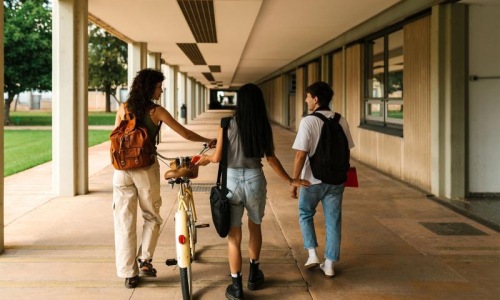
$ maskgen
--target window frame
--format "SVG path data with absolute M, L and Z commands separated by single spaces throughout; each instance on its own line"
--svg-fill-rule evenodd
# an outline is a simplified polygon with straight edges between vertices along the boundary
M 401 97 L 390 97 L 388 89 L 389 85 L 389 36 L 395 32 L 402 31 L 403 37 L 403 50 L 404 48 L 404 24 L 397 24 L 397 25 L 389 27 L 364 39 L 363 44 L 365 49 L 363 59 L 364 72 L 363 85 L 364 89 L 363 98 L 363 104 L 364 118 L 361 127 L 392 135 L 403 136 L 403 132 L 404 118 L 394 118 L 389 116 L 389 105 L 401 105 L 404 109 L 404 86 L 401 90 Z M 373 77 L 373 53 L 372 49 L 374 42 L 381 38 L 383 39 L 383 83 L 383 95 L 380 97 L 372 97 L 373 86 L 370 82 Z M 374 115 L 370 113 L 370 107 L 375 104 L 379 105 L 382 110 L 381 115 Z M 404 79 L 404 51 L 403 54 L 403 67 L 401 70 Z

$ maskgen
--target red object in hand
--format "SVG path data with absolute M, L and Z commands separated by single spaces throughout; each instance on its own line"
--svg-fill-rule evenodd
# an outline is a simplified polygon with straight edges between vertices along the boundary
M 191 161 L 194 165 L 195 164 L 200 160 L 201 156 L 197 155 L 195 156 L 193 156 Z
M 347 180 L 345 183 L 345 187 L 358 187 L 358 181 L 357 172 L 355 167 L 350 167 L 347 174 Z

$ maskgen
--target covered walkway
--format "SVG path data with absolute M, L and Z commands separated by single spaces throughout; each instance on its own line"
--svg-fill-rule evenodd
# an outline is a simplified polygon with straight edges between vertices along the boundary
M 427 198 L 425 193 L 353 161 L 358 170 L 360 187 L 347 189 L 344 196 L 342 250 L 341 261 L 336 266 L 336 275 L 333 280 L 326 278 L 319 269 L 308 271 L 302 267 L 307 257 L 302 245 L 297 212 L 297 200 L 288 197 L 288 184 L 279 179 L 264 161 L 268 187 L 268 204 L 263 225 L 264 241 L 261 259 L 267 282 L 263 290 L 245 292 L 248 299 L 500 299 L 500 234 Z M 154 260 L 158 273 L 158 278 L 143 280 L 141 285 L 134 290 L 125 289 L 122 280 L 115 276 L 113 228 L 111 206 L 112 192 L 111 181 L 113 169 L 109 162 L 108 142 L 89 149 L 90 194 L 72 197 L 55 197 L 51 195 L 51 162 L 5 178 L 5 251 L 0 257 L 0 299 L 111 299 L 181 299 L 178 270 L 165 265 L 164 261 L 175 256 L 173 241 L 173 216 L 175 192 L 165 183 L 162 189 L 164 224 Z M 193 266 L 195 299 L 222 299 L 229 280 L 225 240 L 219 238 L 213 228 L 199 230 L 198 260 Z M 203 222 L 211 222 L 208 201 L 208 187 L 215 181 L 217 165 L 210 165 L 200 170 L 200 176 L 194 182 L 199 219 Z M 196 153 L 200 145 L 186 141 L 171 132 L 164 132 L 164 141 L 159 148 L 162 154 L 169 157 Z M 275 125 L 274 132 L 278 156 L 286 170 L 292 171 L 294 154 L 290 147 L 296 134 Z M 215 137 L 219 118 L 228 112 L 209 112 L 200 115 L 187 127 L 204 135 Z M 322 211 L 315 220 L 320 239 L 319 253 L 323 253 L 324 237 Z M 249 235 L 244 231 L 243 249 Z M 245 280 L 248 275 L 248 266 L 243 271 Z M 162 173 L 167 169 L 162 164 Z

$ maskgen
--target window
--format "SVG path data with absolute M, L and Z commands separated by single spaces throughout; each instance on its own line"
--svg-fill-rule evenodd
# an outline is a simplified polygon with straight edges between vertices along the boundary
M 396 31 L 386 32 L 366 41 L 365 48 L 366 49 L 365 66 L 366 73 L 365 86 L 365 99 L 364 103 L 365 115 L 365 123 L 381 127 L 387 127 L 401 130 L 403 125 L 403 66 L 404 62 L 403 49 L 403 28 Z

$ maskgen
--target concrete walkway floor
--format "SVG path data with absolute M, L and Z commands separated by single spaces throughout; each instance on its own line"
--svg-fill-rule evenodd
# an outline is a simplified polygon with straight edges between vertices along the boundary
M 308 257 L 303 247 L 298 221 L 297 200 L 289 198 L 289 185 L 279 178 L 264 160 L 264 170 L 268 183 L 268 201 L 263 226 L 264 239 L 261 260 L 266 282 L 263 290 L 253 291 L 245 290 L 245 299 L 500 299 L 500 234 L 427 198 L 425 193 L 356 162 L 360 184 L 360 188 L 347 188 L 344 195 L 341 261 L 335 265 L 336 275 L 333 279 L 326 278 L 320 269 L 306 270 L 302 267 Z M 123 279 L 117 278 L 115 273 L 111 183 L 113 168 L 109 163 L 108 142 L 91 148 L 89 152 L 90 194 L 73 197 L 54 197 L 51 192 L 51 162 L 5 178 L 5 251 L 0 256 L 0 299 L 133 299 L 181 299 L 178 269 L 164 265 L 165 259 L 175 257 L 173 231 L 176 190 L 164 183 L 162 187 L 163 204 L 161 211 L 164 221 L 154 261 L 159 277 L 144 279 L 138 288 L 131 290 L 125 288 Z M 218 237 L 213 227 L 198 230 L 198 259 L 193 265 L 194 299 L 224 299 L 225 289 L 229 282 L 225 240 Z M 211 223 L 208 192 L 216 177 L 217 165 L 200 168 L 200 176 L 192 182 L 200 222 Z M 164 156 L 191 155 L 199 151 L 201 144 L 186 141 L 172 132 L 163 131 L 163 140 L 158 149 Z M 277 154 L 288 173 L 292 171 L 294 154 L 290 147 L 296 134 L 280 127 L 273 127 Z M 187 127 L 203 135 L 215 137 L 219 118 L 228 111 L 206 112 Z M 320 246 L 318 252 L 322 255 L 324 248 L 324 221 L 320 207 L 316 217 L 316 225 Z M 248 279 L 248 263 L 246 219 L 245 216 L 243 247 L 244 265 L 243 272 L 244 280 Z M 168 169 L 162 163 L 162 174 Z M 143 227 L 139 221 L 138 232 Z

